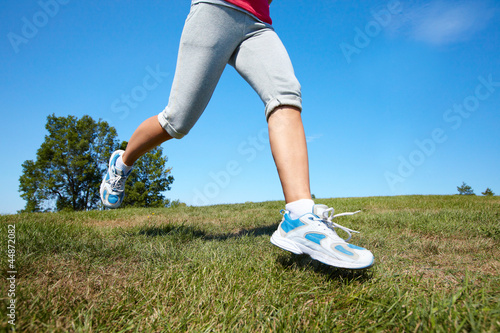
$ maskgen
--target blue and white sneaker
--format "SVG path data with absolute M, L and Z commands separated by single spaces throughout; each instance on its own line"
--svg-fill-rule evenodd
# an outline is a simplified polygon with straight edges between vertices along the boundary
M 126 174 L 120 169 L 115 166 L 116 160 L 125 152 L 122 150 L 117 150 L 112 154 L 110 158 L 108 171 L 102 181 L 100 188 L 100 193 L 101 199 L 104 205 L 109 208 L 118 208 L 121 204 L 123 200 L 125 193 L 125 182 L 127 178 L 130 173 L 130 171 Z
M 331 266 L 350 269 L 363 269 L 371 267 L 374 263 L 374 256 L 370 251 L 361 247 L 348 243 L 351 237 L 351 232 L 358 233 L 358 232 L 344 227 L 336 223 L 332 222 L 333 218 L 346 215 L 352 215 L 358 212 L 333 215 L 334 210 L 324 205 L 313 205 L 313 211 L 294 220 L 291 219 L 288 211 L 283 211 L 283 219 L 278 228 L 273 234 L 271 238 L 271 243 L 283 249 L 291 252 L 295 254 L 308 254 L 311 258 L 319 261 Z M 337 235 L 334 228 L 338 228 L 346 232 L 350 236 L 346 239 L 343 239 Z

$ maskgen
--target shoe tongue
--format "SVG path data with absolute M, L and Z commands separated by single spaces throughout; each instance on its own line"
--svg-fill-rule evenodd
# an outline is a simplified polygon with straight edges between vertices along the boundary
M 317 204 L 313 206 L 313 214 L 321 218 L 323 217 L 323 212 L 327 210 L 329 207 L 325 205 L 321 204 Z
M 115 173 L 123 177 L 123 176 L 127 176 L 124 171 L 125 170 L 123 170 L 120 168 L 115 166 Z

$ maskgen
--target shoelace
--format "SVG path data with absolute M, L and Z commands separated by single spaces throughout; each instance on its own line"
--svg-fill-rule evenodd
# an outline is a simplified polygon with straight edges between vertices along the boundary
M 110 178 L 108 181 L 113 191 L 117 192 L 121 192 L 123 191 L 124 183 L 127 177 L 115 174 L 114 173 L 114 177 Z
M 344 231 L 348 234 L 348 238 L 343 240 L 347 242 L 352 238 L 351 232 L 354 233 L 359 233 L 359 231 L 356 231 L 343 226 L 332 221 L 334 218 L 342 216 L 344 216 L 353 215 L 362 211 L 359 210 L 355 212 L 347 212 L 338 214 L 334 214 L 334 210 L 333 208 L 329 208 L 322 212 L 323 217 L 320 217 L 321 221 L 325 223 L 328 227 L 334 231 L 336 227 Z

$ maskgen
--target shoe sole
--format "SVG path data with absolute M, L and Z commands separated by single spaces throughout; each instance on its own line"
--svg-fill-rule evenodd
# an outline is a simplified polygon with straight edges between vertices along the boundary
M 279 231 L 275 231 L 272 236 L 270 240 L 272 244 L 285 250 L 293 253 L 298 255 L 303 254 L 309 255 L 313 259 L 319 261 L 327 265 L 340 268 L 353 269 L 366 269 L 371 267 L 375 263 L 373 258 L 371 263 L 367 265 L 365 264 L 361 265 L 353 263 L 337 260 L 320 252 L 314 250 L 310 248 L 289 240 L 285 238 L 280 235 Z

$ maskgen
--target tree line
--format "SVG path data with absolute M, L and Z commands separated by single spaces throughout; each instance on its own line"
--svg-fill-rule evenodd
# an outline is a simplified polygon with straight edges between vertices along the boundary
M 463 181 L 461 186 L 457 186 L 457 188 L 459 195 L 475 195 L 475 194 L 471 186 L 468 185 L 464 182 Z M 487 196 L 494 196 L 495 194 L 489 187 L 483 192 L 481 192 L 482 195 Z
M 70 210 L 75 211 L 99 209 L 103 207 L 100 200 L 99 189 L 103 177 L 107 171 L 110 156 L 116 149 L 125 149 L 127 142 L 118 142 L 116 129 L 103 120 L 96 121 L 86 115 L 79 119 L 75 116 L 57 117 L 53 114 L 48 116 L 45 127 L 48 132 L 36 154 L 36 159 L 25 161 L 22 165 L 22 174 L 19 179 L 19 189 L 21 196 L 26 202 L 26 207 L 20 212 L 37 212 Z M 146 154 L 137 161 L 129 176 L 126 185 L 126 195 L 122 207 L 165 207 L 171 204 L 170 200 L 164 197 L 163 192 L 170 190 L 174 178 L 171 174 L 171 168 L 166 167 L 167 157 L 163 156 L 162 147 L 157 147 Z

